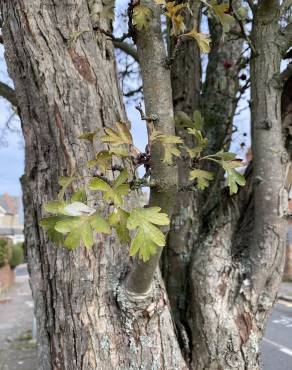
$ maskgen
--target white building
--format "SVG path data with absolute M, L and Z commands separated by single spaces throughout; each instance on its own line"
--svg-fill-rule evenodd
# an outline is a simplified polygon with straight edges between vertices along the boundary
M 24 241 L 22 215 L 22 206 L 20 197 L 15 197 L 5 193 L 2 195 L 0 195 L 0 238 L 6 238 L 11 239 L 13 244 Z

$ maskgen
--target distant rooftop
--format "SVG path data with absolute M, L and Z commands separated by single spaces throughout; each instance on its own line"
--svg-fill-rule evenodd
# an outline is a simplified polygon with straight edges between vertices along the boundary
M 16 215 L 18 215 L 20 222 L 23 223 L 23 209 L 21 197 L 17 196 L 13 196 L 6 192 L 1 195 L 0 196 L 0 209 L 3 209 L 6 213 Z

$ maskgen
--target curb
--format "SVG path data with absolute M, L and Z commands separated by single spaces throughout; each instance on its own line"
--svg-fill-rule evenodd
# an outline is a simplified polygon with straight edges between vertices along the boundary
M 285 295 L 281 294 L 283 295 L 278 295 L 278 299 L 281 300 L 285 300 L 283 301 L 291 302 L 292 304 L 292 296 Z

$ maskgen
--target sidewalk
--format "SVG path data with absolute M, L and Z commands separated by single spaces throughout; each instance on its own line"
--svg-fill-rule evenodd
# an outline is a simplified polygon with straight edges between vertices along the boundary
M 278 296 L 279 299 L 282 299 L 287 301 L 292 302 L 292 282 L 282 282 L 280 286 Z
M 25 265 L 17 269 L 16 277 L 16 281 L 12 288 L 0 295 L 0 370 L 36 370 L 36 346 L 32 338 L 33 304 Z

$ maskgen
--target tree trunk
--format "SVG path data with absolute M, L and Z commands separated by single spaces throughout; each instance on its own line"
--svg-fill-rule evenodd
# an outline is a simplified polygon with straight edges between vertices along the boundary
M 222 40 L 222 28 L 219 22 L 214 19 L 209 19 L 209 25 L 212 41 L 212 47 L 208 57 L 208 65 L 201 95 L 201 57 L 199 49 L 196 43 L 192 41 L 186 41 L 181 44 L 171 67 L 171 72 L 174 108 L 176 112 L 182 111 L 190 115 L 197 110 L 201 111 L 205 122 L 204 129 L 209 140 L 207 151 L 214 154 L 225 146 L 225 150 L 228 150 L 234 114 L 238 101 L 236 96 L 239 90 L 238 76 L 243 64 L 242 51 L 243 39 L 227 34 Z M 213 166 L 209 162 L 207 168 L 216 174 L 216 179 L 205 192 L 182 191 L 178 193 L 170 232 L 168 236 L 168 243 L 164 253 L 163 264 L 163 274 L 172 310 L 173 316 L 177 326 L 180 344 L 186 359 L 191 360 L 192 335 L 197 335 L 191 331 L 187 316 L 190 293 L 190 264 L 196 249 L 202 239 L 202 234 L 209 231 L 209 217 L 208 211 L 220 206 L 221 200 L 221 185 L 223 172 L 217 165 Z M 186 18 L 187 30 L 192 29 L 195 25 L 199 28 L 200 20 L 201 2 L 195 0 L 191 3 L 193 15 Z M 188 183 L 189 167 L 187 161 L 178 159 L 180 188 Z M 178 135 L 183 137 L 193 146 L 192 138 L 181 129 L 176 128 Z M 176 43 L 172 40 L 170 44 L 170 56 L 174 53 Z M 231 30 L 238 31 L 239 26 L 235 23 Z M 224 66 L 226 61 L 231 63 L 227 70 Z M 242 2 L 238 1 L 232 5 L 240 6 Z M 203 217 L 206 212 L 207 216 Z
M 194 253 L 191 270 L 191 289 L 192 301 L 189 305 L 188 317 L 192 332 L 193 366 L 196 370 L 207 369 L 233 369 L 252 370 L 259 369 L 260 351 L 260 343 L 268 317 L 273 307 L 282 275 L 285 232 L 285 222 L 282 208 L 287 201 L 283 187 L 283 162 L 286 158 L 281 133 L 280 95 L 281 90 L 277 82 L 280 70 L 280 47 L 272 40 L 279 31 L 277 20 L 278 1 L 260 1 L 254 15 L 252 39 L 255 52 L 251 62 L 253 146 L 253 180 L 249 179 L 247 186 L 230 203 L 224 196 L 222 204 L 227 204 L 209 216 L 210 230 Z
M 9 71 L 15 85 L 25 140 L 25 174 L 23 181 L 25 216 L 25 234 L 38 331 L 38 368 L 43 370 L 134 369 L 186 369 L 177 343 L 165 293 L 160 279 L 156 278 L 156 287 L 152 296 L 140 303 L 128 298 L 121 284 L 129 268 L 129 249 L 120 245 L 114 237 L 97 237 L 92 251 L 82 248 L 72 251 L 56 247 L 49 242 L 37 222 L 43 217 L 42 205 L 48 200 L 55 198 L 59 188 L 58 181 L 59 175 L 71 175 L 74 171 L 84 176 L 89 175 L 86 164 L 101 147 L 99 141 L 93 149 L 88 144 L 79 142 L 78 136 L 87 131 L 95 131 L 126 118 L 117 84 L 113 50 L 103 34 L 94 32 L 90 16 L 90 7 L 86 1 L 19 1 L 9 0 L 1 3 L 4 25 L 3 34 Z M 101 27 L 107 29 L 107 23 L 101 20 Z M 77 32 L 85 31 L 77 38 Z

